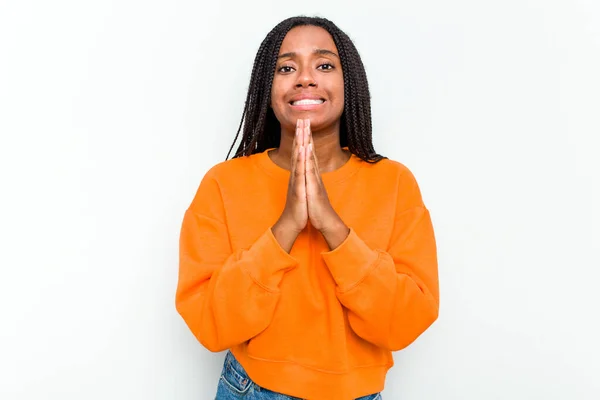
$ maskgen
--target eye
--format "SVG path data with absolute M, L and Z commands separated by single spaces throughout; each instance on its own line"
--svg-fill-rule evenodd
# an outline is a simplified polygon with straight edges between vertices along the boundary
M 278 70 L 279 73 L 285 73 L 283 74 L 289 73 L 293 71 L 293 67 L 284 65 L 285 66 L 281 66 Z
M 333 70 L 335 68 L 332 64 L 326 63 L 325 63 L 318 66 L 317 69 L 325 70 L 326 71 Z

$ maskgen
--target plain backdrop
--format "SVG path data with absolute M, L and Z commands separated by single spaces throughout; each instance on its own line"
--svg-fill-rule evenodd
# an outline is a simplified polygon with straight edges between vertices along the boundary
M 52 1 L 0 0 L 0 399 L 202 400 L 214 398 L 224 353 L 211 354 L 197 342 L 175 310 L 179 231 L 183 214 L 207 169 L 224 160 L 240 121 L 254 55 L 266 33 L 280 20 L 298 14 L 326 16 L 352 37 L 366 65 L 372 96 L 375 150 L 408 166 L 416 176 L 433 219 L 439 247 L 441 307 L 439 320 L 410 347 L 395 354 L 396 365 L 389 373 L 383 398 L 405 400 L 596 400 L 600 398 L 600 295 L 598 289 L 600 274 L 600 4 L 597 0 L 395 1 L 207 2 L 188 0 Z

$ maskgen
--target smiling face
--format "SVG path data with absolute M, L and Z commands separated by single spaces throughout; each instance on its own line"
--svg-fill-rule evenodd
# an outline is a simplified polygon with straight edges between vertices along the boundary
M 290 30 L 285 37 L 281 45 L 271 92 L 271 105 L 275 115 L 284 130 L 293 131 L 298 119 L 311 119 L 311 130 L 335 129 L 339 130 L 340 119 L 344 108 L 344 85 L 342 69 L 337 49 L 331 36 L 325 29 L 314 26 L 299 26 Z

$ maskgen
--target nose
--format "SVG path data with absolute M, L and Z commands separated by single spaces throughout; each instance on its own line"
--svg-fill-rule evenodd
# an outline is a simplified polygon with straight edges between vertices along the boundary
M 304 87 L 316 87 L 317 83 L 313 75 L 313 71 L 309 68 L 302 68 L 298 75 L 298 80 L 297 78 L 296 86 L 297 88 Z

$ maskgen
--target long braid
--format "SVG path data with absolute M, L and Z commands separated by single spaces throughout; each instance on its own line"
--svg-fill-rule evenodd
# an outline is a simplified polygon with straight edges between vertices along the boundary
M 351 153 L 369 163 L 374 163 L 386 158 L 375 152 L 372 141 L 372 130 L 370 100 L 370 94 L 365 69 L 359 54 L 349 37 L 332 22 L 324 18 L 304 17 L 292 17 L 281 22 L 269 32 L 261 44 L 255 58 L 243 113 L 236 135 L 227 155 L 227 159 L 236 143 L 243 125 L 243 135 L 234 158 L 262 152 L 269 148 L 279 147 L 280 141 L 280 126 L 270 106 L 270 95 L 279 51 L 282 43 L 289 30 L 295 27 L 308 25 L 321 27 L 329 32 L 338 50 L 342 66 L 344 85 L 344 109 L 340 126 L 340 143 L 342 147 L 347 146 Z
M 335 34 L 334 39 L 342 60 L 342 69 L 349 72 L 344 72 L 345 96 L 345 103 L 349 105 L 345 116 L 349 150 L 364 160 L 370 162 L 376 162 L 383 158 L 375 152 L 372 143 L 372 129 L 371 120 L 370 97 L 366 75 L 362 62 L 355 48 L 351 43 L 349 38 L 345 35 L 341 37 Z

